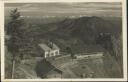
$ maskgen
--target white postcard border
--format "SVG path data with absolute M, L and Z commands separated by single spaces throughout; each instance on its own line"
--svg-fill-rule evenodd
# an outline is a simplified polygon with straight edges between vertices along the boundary
M 115 2 L 118 0 L 110 0 L 112 1 L 108 0 L 59 0 L 61 1 L 55 0 L 6 0 L 4 1 L 0 1 L 0 11 L 1 9 L 0 14 L 0 29 L 1 33 L 0 31 L 1 35 L 0 33 L 1 39 L 1 80 L 6 82 L 19 81 L 31 81 L 29 82 L 34 81 L 127 81 L 127 21 L 126 6 L 126 0 L 120 0 L 118 1 L 122 2 L 122 18 L 123 24 L 122 22 L 123 26 L 122 28 L 123 32 L 123 68 L 124 78 L 95 78 L 79 79 L 5 79 L 4 76 L 5 72 L 4 67 L 4 3 L 38 3 L 43 2 L 41 3 L 46 2 Z

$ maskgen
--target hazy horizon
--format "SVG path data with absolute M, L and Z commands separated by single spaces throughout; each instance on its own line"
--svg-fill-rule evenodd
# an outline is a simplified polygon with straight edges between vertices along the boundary
M 114 2 L 110 3 L 109 1 L 109 3 L 105 2 L 83 2 L 81 3 L 6 3 L 5 6 L 5 16 L 9 16 L 9 12 L 13 9 L 18 8 L 18 9 L 21 13 L 22 16 L 39 17 L 48 17 L 65 16 L 95 16 L 112 17 L 121 17 L 122 15 L 122 7 L 120 2 Z

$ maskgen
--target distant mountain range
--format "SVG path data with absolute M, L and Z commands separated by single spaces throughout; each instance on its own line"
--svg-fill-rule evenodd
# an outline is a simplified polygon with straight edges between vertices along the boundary
M 30 33 L 26 34 L 38 38 L 37 40 L 42 39 L 59 39 L 57 38 L 65 39 L 76 38 L 81 40 L 88 44 L 89 43 L 93 43 L 100 33 L 109 33 L 114 35 L 117 36 L 121 34 L 122 25 L 121 18 L 107 18 L 92 16 L 93 17 L 88 17 L 84 16 L 86 17 L 72 18 L 59 18 L 53 19 L 53 17 L 50 21 L 50 18 L 46 20 L 42 19 L 38 19 L 32 18 L 34 19 L 27 19 L 26 17 L 26 21 L 30 23 L 31 26 L 28 26 L 30 27 L 25 29 Z
M 62 35 L 68 35 L 72 37 L 77 37 L 84 40 L 85 41 L 91 43 L 89 42 L 93 42 L 100 32 L 101 33 L 110 33 L 114 35 L 116 35 L 120 33 L 121 31 L 121 26 L 120 28 L 115 25 L 115 24 L 110 21 L 106 20 L 102 18 L 93 16 L 94 17 L 83 17 L 72 19 L 66 19 L 62 21 L 57 24 L 58 26 L 58 28 L 53 32 L 56 33 L 61 36 Z

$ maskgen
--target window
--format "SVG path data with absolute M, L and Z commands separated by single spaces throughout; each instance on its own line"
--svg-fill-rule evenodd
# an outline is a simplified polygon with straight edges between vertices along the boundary
M 59 54 L 57 50 L 55 53 L 57 56 Z
M 54 53 L 51 53 L 51 56 L 54 56 Z

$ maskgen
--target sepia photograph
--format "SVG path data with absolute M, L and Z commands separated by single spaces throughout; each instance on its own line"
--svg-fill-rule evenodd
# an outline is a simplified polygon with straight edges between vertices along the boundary
M 51 2 L 53 3 L 47 2 L 37 3 L 31 2 L 21 3 L 23 2 L 17 3 L 4 3 L 4 78 L 7 79 L 66 79 L 97 79 L 101 78 L 112 79 L 112 78 L 116 79 L 120 79 L 124 78 L 124 64 L 123 59 L 125 55 L 123 48 L 124 37 L 123 34 L 123 5 L 121 1 L 119 2 Z

